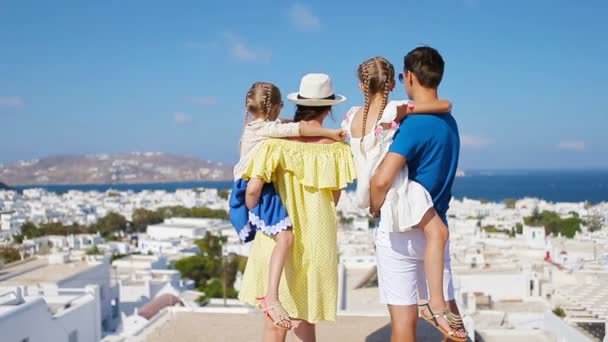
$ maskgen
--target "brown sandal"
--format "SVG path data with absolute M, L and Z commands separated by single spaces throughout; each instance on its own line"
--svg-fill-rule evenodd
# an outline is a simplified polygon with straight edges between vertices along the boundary
M 428 316 L 424 314 L 424 309 L 420 311 L 420 316 L 425 320 L 434 325 L 436 329 L 440 331 L 444 337 L 444 340 L 450 340 L 458 342 L 464 342 L 468 341 L 468 333 L 465 331 L 463 322 L 461 316 L 453 313 L 446 307 L 442 312 L 438 314 L 434 314 L 428 303 L 420 304 L 419 303 L 419 307 L 426 307 L 430 315 Z M 447 331 L 438 323 L 437 318 L 441 317 L 445 318 L 451 330 Z M 455 336 L 455 334 L 460 331 L 464 332 L 466 335 L 465 337 Z
M 265 297 L 257 298 L 259 307 L 273 323 L 276 326 L 283 329 L 288 330 L 292 329 L 292 323 L 289 315 L 283 307 L 279 301 L 269 306 L 268 305 Z

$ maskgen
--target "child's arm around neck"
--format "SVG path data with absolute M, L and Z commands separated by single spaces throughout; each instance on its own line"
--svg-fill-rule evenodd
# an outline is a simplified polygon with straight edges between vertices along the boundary
M 263 128 L 259 132 L 261 135 L 272 138 L 308 137 L 323 137 L 331 139 L 335 141 L 344 141 L 346 138 L 346 132 L 340 129 L 334 129 L 326 128 L 319 124 L 315 124 L 311 122 L 287 122 L 282 119 L 279 121 L 274 121 L 265 123 Z
M 411 101 L 403 105 L 397 107 L 397 115 L 394 122 L 400 123 L 406 116 L 416 114 L 422 114 L 420 113 L 429 114 L 447 114 L 451 112 L 452 108 L 452 104 L 450 101 L 442 99 L 437 99 L 437 100 L 425 102 L 413 102 Z

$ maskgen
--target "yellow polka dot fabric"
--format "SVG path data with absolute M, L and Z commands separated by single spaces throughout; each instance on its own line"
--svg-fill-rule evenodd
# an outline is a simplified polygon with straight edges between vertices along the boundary
M 349 147 L 344 143 L 321 144 L 272 139 L 260 145 L 243 178 L 261 178 L 268 182 L 272 182 L 279 194 L 287 210 L 293 225 L 294 243 L 291 253 L 286 261 L 280 284 L 279 298 L 290 317 L 314 323 L 324 320 L 335 320 L 337 308 L 338 273 L 337 236 L 337 218 L 332 192 L 344 188 L 355 179 L 355 170 Z M 264 296 L 267 290 L 268 274 L 270 257 L 275 244 L 273 237 L 259 232 L 252 243 L 252 247 L 243 278 L 239 299 L 252 305 L 257 305 L 256 298 Z

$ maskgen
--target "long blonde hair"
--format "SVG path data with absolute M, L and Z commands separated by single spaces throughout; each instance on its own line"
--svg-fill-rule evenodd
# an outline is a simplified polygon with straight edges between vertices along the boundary
M 382 92 L 382 102 L 377 120 L 379 121 L 387 104 L 388 96 L 395 81 L 395 70 L 393 65 L 388 60 L 383 57 L 375 57 L 367 60 L 359 65 L 357 73 L 363 89 L 365 100 L 363 111 L 362 128 L 362 132 L 361 136 L 365 137 L 367 118 L 372 97 Z

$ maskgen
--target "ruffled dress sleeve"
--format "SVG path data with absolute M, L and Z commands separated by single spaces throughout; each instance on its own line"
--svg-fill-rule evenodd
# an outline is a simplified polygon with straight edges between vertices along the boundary
M 356 179 L 356 173 L 349 145 L 340 142 L 329 144 L 306 143 L 277 139 L 269 139 L 261 144 L 251 161 L 243 177 L 247 179 L 254 178 L 259 178 L 271 183 L 274 174 L 279 169 L 290 174 L 303 186 L 318 189 L 340 190 L 344 188 Z

